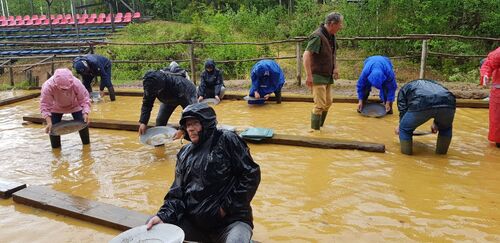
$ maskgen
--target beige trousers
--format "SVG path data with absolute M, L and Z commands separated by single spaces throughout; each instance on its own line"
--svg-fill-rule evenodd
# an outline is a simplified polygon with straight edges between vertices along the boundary
M 312 90 L 313 94 L 314 103 L 314 107 L 312 111 L 313 114 L 320 115 L 324 112 L 328 111 L 331 105 L 332 105 L 331 88 L 331 84 L 313 84 Z

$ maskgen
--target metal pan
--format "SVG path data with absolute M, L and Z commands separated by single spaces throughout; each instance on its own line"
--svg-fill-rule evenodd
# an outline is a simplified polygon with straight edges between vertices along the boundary
M 208 99 L 204 99 L 199 103 L 206 103 L 210 105 L 211 104 L 216 105 L 220 103 L 220 101 L 214 98 L 206 98 Z
M 364 105 L 363 106 L 363 107 L 360 113 L 360 114 L 364 116 L 371 117 L 379 118 L 385 116 L 387 112 L 386 113 L 385 107 L 383 104 L 377 103 L 368 103 Z
M 177 131 L 176 129 L 171 127 L 165 126 L 157 126 L 147 129 L 146 132 L 142 135 L 141 135 L 139 139 L 142 144 L 154 146 L 160 146 L 166 143 L 173 141 L 173 139 Z
M 73 120 L 64 120 L 60 122 L 53 125 L 51 129 L 50 135 L 57 136 L 63 135 L 79 131 L 87 127 L 87 123 L 81 121 Z

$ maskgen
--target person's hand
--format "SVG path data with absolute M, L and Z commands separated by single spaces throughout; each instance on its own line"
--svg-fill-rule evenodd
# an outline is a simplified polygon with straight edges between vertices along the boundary
M 198 98 L 198 102 L 200 102 L 205 98 L 203 96 L 199 96 Z
M 358 101 L 358 105 L 357 112 L 360 113 L 361 113 L 361 112 L 363 108 L 363 103 L 365 103 L 361 100 Z
M 388 112 L 392 109 L 391 108 L 390 102 L 385 102 L 385 108 L 386 112 Z
M 140 123 L 139 129 L 138 131 L 139 135 L 142 135 L 146 132 L 147 128 L 146 124 L 142 123 Z
M 267 100 L 269 99 L 270 95 L 271 94 L 268 94 L 264 96 L 264 99 Z
M 83 118 L 85 123 L 89 124 L 90 122 L 89 115 L 87 114 L 83 114 Z
M 260 94 L 256 91 L 254 92 L 254 96 L 257 100 L 258 99 L 260 98 Z
M 306 81 L 306 87 L 307 85 L 310 89 L 311 88 L 313 84 L 313 80 L 312 76 L 307 76 Z
M 480 83 L 480 85 L 485 86 L 488 84 L 489 78 L 487 75 L 483 75 L 481 78 Z
M 438 132 L 438 128 L 436 124 L 433 122 L 433 124 L 431 126 L 431 132 L 433 133 L 437 133 Z
M 333 79 L 336 80 L 339 78 L 339 73 L 337 68 L 334 68 L 333 73 Z
M 399 124 L 395 129 L 394 131 L 396 135 L 399 135 Z
M 53 123 L 47 123 L 46 127 L 45 128 L 45 133 L 49 134 L 51 132 L 52 124 Z
M 154 225 L 158 224 L 162 224 L 164 222 L 156 215 L 150 219 L 146 224 L 147 226 L 147 230 L 150 230 Z
M 219 213 L 222 218 L 224 218 L 226 216 L 226 212 L 224 211 L 222 207 L 219 208 Z
M 174 136 L 173 135 L 173 140 L 181 139 L 184 135 L 184 132 L 181 130 L 177 130 Z
M 215 99 L 220 102 L 220 97 L 219 96 L 215 96 Z

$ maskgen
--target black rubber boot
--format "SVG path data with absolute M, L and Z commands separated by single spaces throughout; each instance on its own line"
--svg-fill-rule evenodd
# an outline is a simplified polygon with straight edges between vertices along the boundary
M 312 112 L 311 117 L 311 129 L 318 130 L 320 130 L 321 116 L 322 115 L 313 114 Z
M 51 146 L 54 150 L 56 148 L 60 148 L 61 146 L 61 140 L 60 136 L 57 136 L 49 135 Z
M 438 135 L 436 146 L 436 150 L 435 153 L 438 154 L 447 154 L 448 149 L 451 142 L 451 137 L 440 136 Z
M 277 104 L 281 104 L 282 98 L 281 91 L 277 92 L 275 92 L 276 100 L 277 100 Z
M 88 127 L 85 128 L 79 131 L 80 139 L 81 137 L 82 144 L 90 144 L 89 129 Z
M 110 98 L 111 101 L 115 101 L 116 100 L 115 91 L 113 86 L 109 87 L 108 86 L 108 90 Z
M 321 115 L 321 118 L 320 127 L 323 127 L 325 121 L 328 113 L 328 111 L 323 111 Z
M 408 155 L 412 155 L 413 151 L 412 150 L 412 140 L 407 141 L 403 140 L 400 140 L 401 152 L 402 153 Z
M 496 143 L 496 147 L 499 148 L 500 148 L 500 143 Z

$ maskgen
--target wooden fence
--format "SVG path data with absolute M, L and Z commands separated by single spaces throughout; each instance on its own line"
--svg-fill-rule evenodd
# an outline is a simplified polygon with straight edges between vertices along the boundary
M 195 48 L 202 48 L 208 45 L 246 45 L 267 46 L 279 44 L 290 44 L 295 46 L 295 55 L 291 56 L 271 57 L 259 57 L 247 59 L 231 60 L 216 60 L 217 63 L 252 62 L 264 59 L 296 59 L 296 74 L 297 84 L 301 86 L 302 68 L 302 46 L 304 41 L 308 41 L 306 37 L 296 37 L 292 39 L 264 42 L 201 42 L 189 40 L 168 41 L 164 42 L 136 43 L 127 42 L 123 43 L 102 41 L 72 42 L 61 43 L 49 42 L 0 42 L 6 44 L 15 44 L 19 46 L 42 47 L 72 47 L 87 48 L 92 52 L 98 47 L 102 47 L 114 45 L 123 46 L 131 45 L 152 46 L 186 45 L 189 59 L 179 60 L 112 60 L 113 63 L 167 63 L 172 61 L 181 62 L 189 62 L 193 81 L 196 85 L 196 63 L 200 61 L 195 57 Z M 422 42 L 421 53 L 412 55 L 400 56 L 391 56 L 390 59 L 401 59 L 418 58 L 420 55 L 420 67 L 419 78 L 425 78 L 426 60 L 429 55 L 438 56 L 446 58 L 477 58 L 486 57 L 486 54 L 482 55 L 465 55 L 433 52 L 429 51 L 428 44 L 429 40 L 437 38 L 447 38 L 463 40 L 478 40 L 500 42 L 500 38 L 476 37 L 453 35 L 427 34 L 413 34 L 404 36 L 390 37 L 341 37 L 336 39 L 343 41 L 375 41 L 379 40 L 390 41 L 413 40 Z M 78 55 L 53 55 L 49 56 L 19 57 L 0 57 L 0 69 L 9 68 L 10 84 L 14 84 L 13 68 L 21 68 L 30 82 L 35 82 L 34 78 L 31 73 L 32 68 L 43 65 L 51 65 L 51 72 L 53 73 L 55 64 L 60 63 L 68 63 L 72 59 Z M 40 61 L 30 64 L 15 65 L 14 62 L 21 59 L 41 59 Z M 356 61 L 363 60 L 366 58 L 337 58 L 338 61 Z

